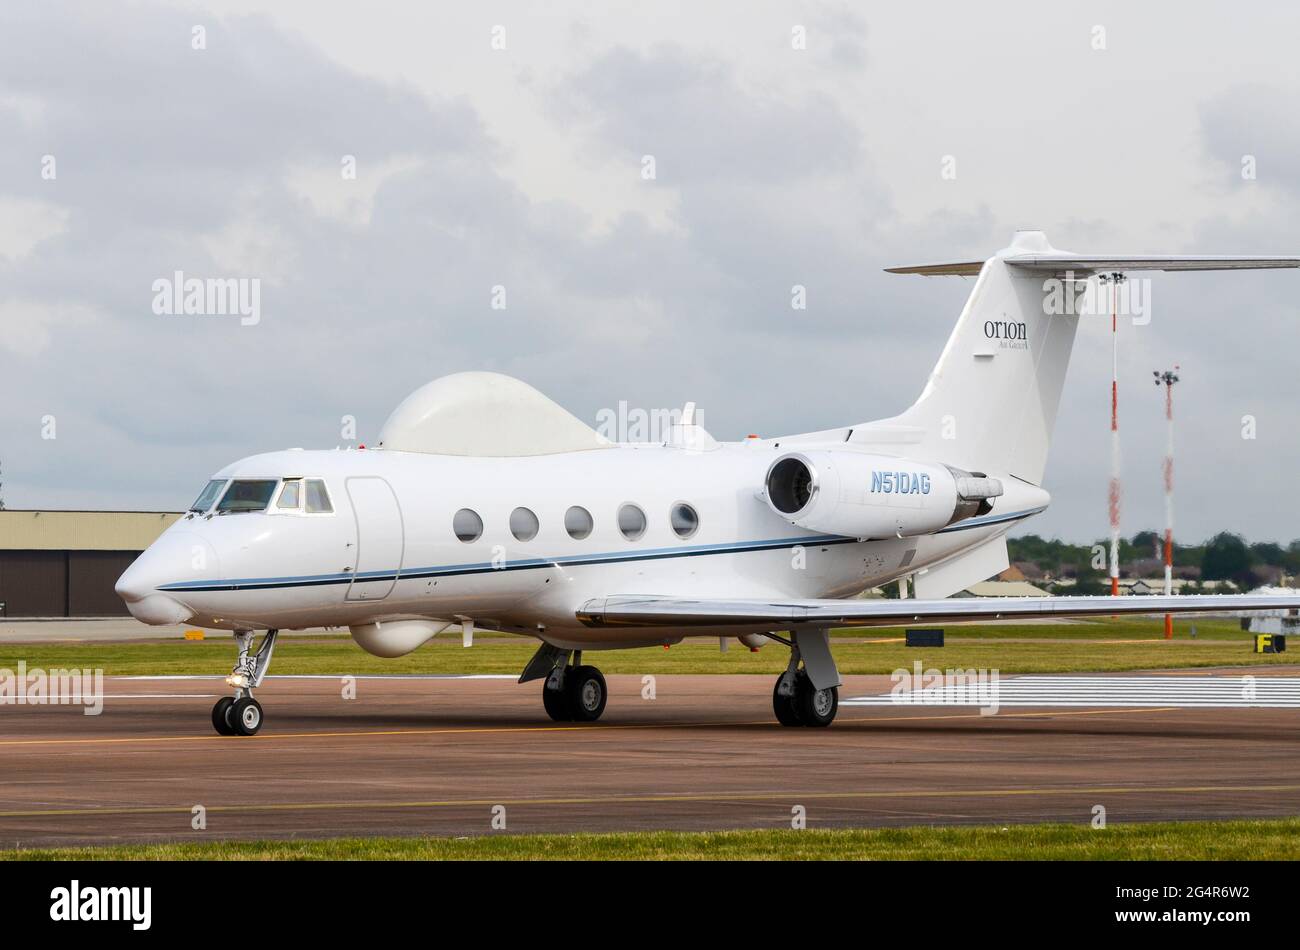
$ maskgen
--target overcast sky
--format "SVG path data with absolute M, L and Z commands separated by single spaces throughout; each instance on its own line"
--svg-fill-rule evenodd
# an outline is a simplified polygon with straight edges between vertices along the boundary
M 650 410 L 695 400 L 715 437 L 785 434 L 892 415 L 915 399 L 971 287 L 966 279 L 886 276 L 884 266 L 983 256 L 1005 245 L 1016 227 L 1044 228 L 1056 246 L 1083 252 L 1300 253 L 1300 75 L 1294 55 L 1300 8 L 1180 4 L 525 3 L 450 4 L 271 2 L 85 4 L 13 0 L 0 7 L 0 455 L 7 507 L 176 509 L 190 502 L 209 473 L 240 456 L 287 446 L 335 447 L 346 414 L 367 442 L 406 393 L 443 373 L 484 368 L 522 377 L 589 422 L 621 401 Z M 1227 528 L 1260 540 L 1300 538 L 1294 486 L 1300 466 L 1300 272 L 1153 276 L 1151 325 L 1120 327 L 1125 535 L 1162 525 L 1163 405 L 1150 371 L 1180 364 L 1176 533 L 1190 541 Z M 1083 541 L 1107 533 L 1110 320 L 1081 327 L 1046 478 L 1055 505 L 1026 529 Z M 153 283 L 175 273 L 261 280 L 261 320 L 155 314 Z M 808 309 L 791 311 L 792 285 L 807 286 Z M 506 310 L 491 308 L 495 285 L 506 287 Z M 1257 438 L 1242 439 L 1244 415 L 1256 418 Z M 805 28 L 806 49 L 791 48 L 795 26 Z M 643 178 L 644 155 L 654 155 L 655 179 Z

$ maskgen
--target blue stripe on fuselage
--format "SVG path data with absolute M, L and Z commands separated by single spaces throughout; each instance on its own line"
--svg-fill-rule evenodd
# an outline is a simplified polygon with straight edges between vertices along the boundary
M 157 590 L 181 592 L 226 591 L 321 586 L 350 583 L 354 581 L 371 582 L 472 575 L 492 572 L 630 562 L 791 548 L 801 545 L 835 545 L 860 542 L 857 538 L 829 535 L 817 535 L 804 537 L 652 549 L 626 553 L 612 552 L 551 558 L 532 558 L 509 561 L 499 565 L 488 562 L 356 573 L 342 572 L 332 574 L 209 581 L 185 581 L 162 585 Z M 1024 518 L 1043 510 L 1039 509 L 966 521 L 944 528 L 939 533 L 982 527 Z

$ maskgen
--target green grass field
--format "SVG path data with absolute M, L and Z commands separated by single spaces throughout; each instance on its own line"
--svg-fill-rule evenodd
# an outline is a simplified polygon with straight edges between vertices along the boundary
M 0 860 L 757 860 L 1293 860 L 1300 856 L 1300 819 L 1127 824 L 1096 830 L 1086 826 L 1060 824 L 841 830 L 611 833 L 607 834 L 500 836 L 461 838 L 350 838 L 304 841 L 218 842 L 0 851 Z
M 1109 671 L 1279 664 L 1288 662 L 1288 655 L 1258 655 L 1251 652 L 1251 638 L 1232 620 L 1179 621 L 1173 641 L 1163 641 L 1161 619 L 1124 619 L 1102 622 L 949 627 L 944 648 L 906 648 L 901 627 L 836 630 L 835 653 L 843 674 L 885 674 L 920 660 L 929 668 L 997 668 L 1004 674 L 1076 671 Z M 367 655 L 344 634 L 284 636 L 277 647 L 271 674 L 519 673 L 537 646 L 534 641 L 516 637 L 479 634 L 472 649 L 463 649 L 457 636 L 442 637 L 399 659 L 382 659 Z M 14 669 L 21 659 L 30 668 L 102 668 L 107 675 L 226 674 L 233 663 L 233 647 L 228 635 L 213 635 L 203 641 L 172 640 L 43 644 L 0 644 L 0 668 Z M 609 674 L 736 673 L 777 674 L 785 667 L 788 655 L 783 647 L 773 643 L 753 654 L 733 640 L 728 653 L 721 653 L 716 640 L 689 640 L 676 646 L 588 653 L 588 659 Z M 1189 636 L 1195 623 L 1197 638 Z

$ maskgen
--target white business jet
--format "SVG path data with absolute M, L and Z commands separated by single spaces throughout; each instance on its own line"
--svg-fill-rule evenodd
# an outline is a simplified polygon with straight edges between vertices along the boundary
M 408 654 L 447 627 L 459 627 L 467 645 L 478 627 L 515 633 L 541 641 L 519 681 L 542 680 L 544 709 L 556 721 L 595 721 L 606 709 L 606 680 L 582 661 L 584 651 L 676 644 L 687 636 L 736 637 L 749 646 L 773 640 L 789 648 L 789 664 L 773 688 L 774 716 L 785 726 L 827 726 L 836 716 L 840 681 L 827 633 L 832 626 L 1298 608 L 1296 596 L 1161 596 L 944 599 L 1008 567 L 1006 531 L 1048 507 L 1050 497 L 1040 484 L 1079 315 L 1049 302 L 1088 276 L 1136 271 L 1300 267 L 1298 257 L 1085 256 L 1054 250 L 1041 232 L 1027 231 L 987 261 L 896 268 L 895 273 L 977 276 L 977 282 L 918 401 L 896 417 L 810 433 L 721 444 L 702 429 L 689 405 L 662 444 L 613 444 L 524 382 L 492 373 L 461 373 L 430 382 L 400 403 L 369 450 L 281 451 L 244 458 L 216 473 L 187 513 L 134 562 L 115 586 L 134 616 L 149 624 L 187 623 L 234 631 L 239 659 L 228 681 L 234 692 L 213 707 L 213 724 L 220 734 L 256 734 L 264 718 L 252 691 L 262 683 L 279 630 L 345 625 L 362 649 L 384 658 Z M 854 594 L 898 579 L 911 579 L 911 598 L 859 600 Z

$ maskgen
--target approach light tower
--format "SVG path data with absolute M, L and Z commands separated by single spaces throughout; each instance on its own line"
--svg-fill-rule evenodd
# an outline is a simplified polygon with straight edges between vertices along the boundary
M 1110 529 L 1110 550 L 1109 567 L 1111 595 L 1118 596 L 1121 486 L 1121 459 L 1118 429 L 1118 358 L 1117 305 L 1119 284 L 1127 280 L 1123 274 L 1118 272 L 1099 276 L 1100 283 L 1111 285 L 1112 319 L 1112 374 L 1111 397 L 1111 475 L 1108 494 L 1108 502 Z
M 1165 577 L 1164 594 L 1169 597 L 1172 593 L 1172 561 L 1173 557 L 1172 538 L 1173 514 L 1173 458 L 1174 448 L 1172 402 L 1172 386 L 1180 380 L 1177 372 L 1180 366 L 1176 365 L 1172 371 L 1153 371 L 1154 381 L 1157 387 L 1163 384 L 1165 388 L 1165 411 L 1167 423 L 1167 445 L 1163 468 L 1166 522 L 1165 537 Z M 1173 633 L 1171 614 L 1165 614 L 1165 639 L 1172 639 Z

